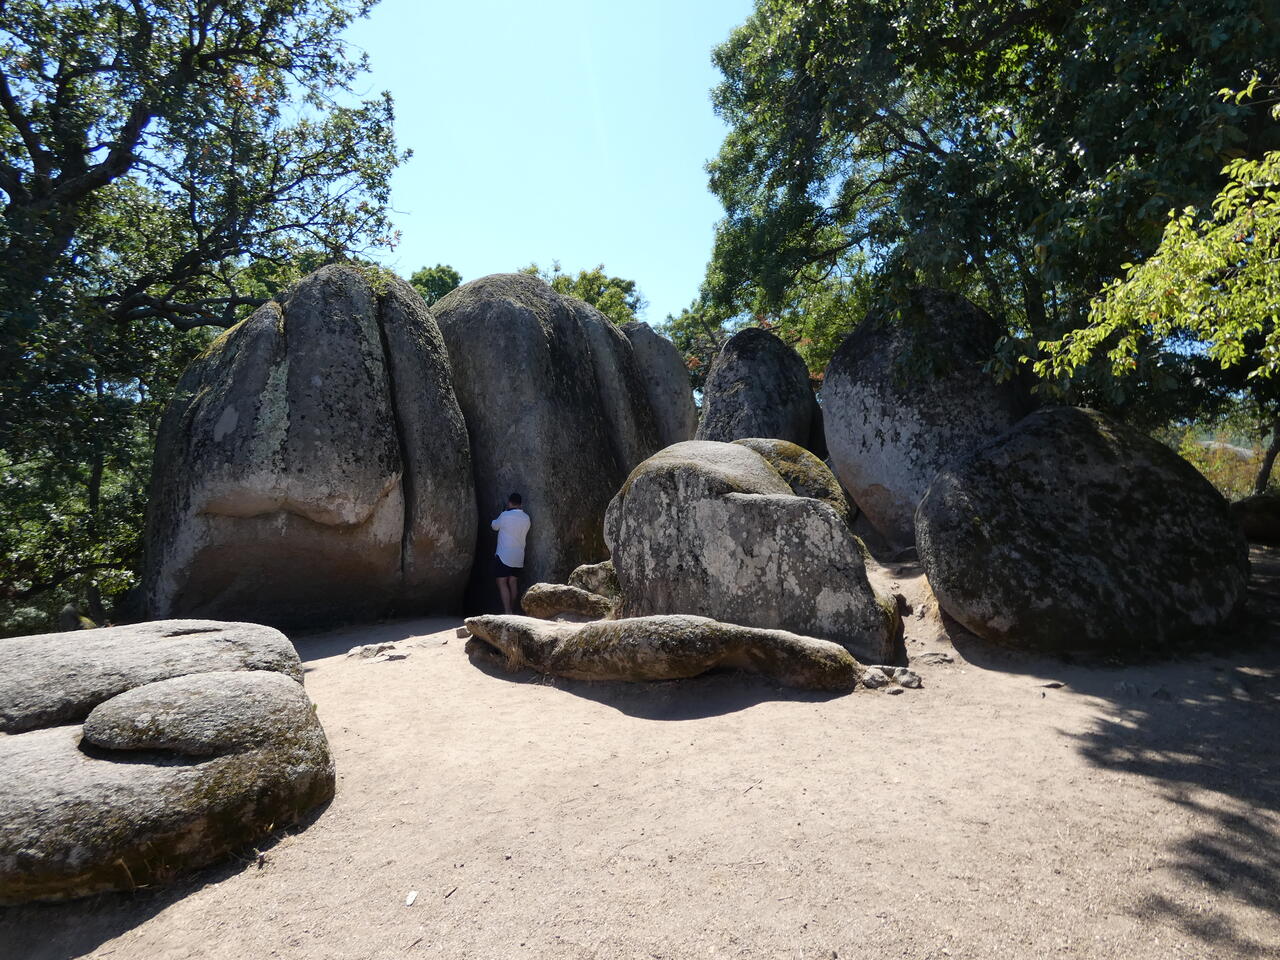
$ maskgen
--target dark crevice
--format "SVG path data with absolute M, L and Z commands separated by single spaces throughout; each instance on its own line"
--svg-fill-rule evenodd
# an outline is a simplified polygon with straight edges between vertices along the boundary
M 377 296 L 375 320 L 382 348 L 384 368 L 387 379 L 390 405 L 401 465 L 401 483 L 403 507 L 401 548 L 399 564 L 401 587 L 404 587 L 407 559 L 411 546 L 414 502 L 414 480 L 410 468 L 409 455 L 405 429 L 401 416 L 393 361 L 384 321 L 384 296 Z

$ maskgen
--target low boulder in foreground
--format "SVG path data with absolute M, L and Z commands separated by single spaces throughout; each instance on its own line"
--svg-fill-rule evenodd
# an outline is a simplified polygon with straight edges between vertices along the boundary
M 1197 641 L 1223 625 L 1243 601 L 1249 572 L 1247 545 L 1226 501 L 1195 468 L 1165 446 L 1094 411 L 1061 406 L 1033 413 L 996 441 L 939 472 L 916 514 L 916 543 L 928 580 L 942 608 L 967 628 L 983 638 L 1034 651 L 1088 651 L 1132 656 Z
M 531 586 L 521 598 L 521 607 L 528 616 L 544 619 L 553 619 L 566 615 L 587 620 L 603 619 L 612 615 L 616 603 L 609 598 L 571 585 L 547 583 L 539 583 Z
M 6 656 L 0 666 L 0 702 L 5 703 L 4 730 L 0 743 L 0 904 L 66 899 L 163 883 L 260 841 L 333 797 L 335 776 L 327 740 L 301 682 L 301 664 L 287 638 L 268 627 L 200 621 L 175 621 L 5 640 Z
M 496 659 L 512 671 L 527 667 L 541 673 L 573 679 L 603 681 L 652 681 L 690 678 L 716 668 L 736 668 L 756 673 L 785 686 L 822 691 L 849 691 L 855 688 L 863 668 L 844 648 L 835 643 L 782 631 L 753 628 L 721 623 L 703 617 L 673 615 L 598 621 L 584 624 L 563 623 L 518 616 L 483 616 L 470 618 L 465 623 L 472 636 L 466 647 L 470 656 Z

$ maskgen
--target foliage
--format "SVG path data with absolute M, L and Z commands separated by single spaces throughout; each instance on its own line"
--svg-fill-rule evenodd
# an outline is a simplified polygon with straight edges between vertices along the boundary
M 710 300 L 731 313 L 757 300 L 779 309 L 855 250 L 866 255 L 875 294 L 898 299 L 911 285 L 930 284 L 962 292 L 1007 321 L 1012 337 L 998 348 L 992 369 L 1006 375 L 1035 342 L 1082 326 L 1093 295 L 1129 261 L 1156 246 L 1169 208 L 1206 202 L 1219 189 L 1221 165 L 1231 158 L 1255 159 L 1280 143 L 1255 104 L 1210 98 L 1209 92 L 1280 65 L 1280 8 L 1267 0 L 1185 4 L 1173 0 L 1000 2 L 909 0 L 758 0 L 754 14 L 714 54 L 724 78 L 713 99 L 731 129 L 710 171 L 712 188 L 726 207 L 707 279 Z M 1118 401 L 1116 384 L 1103 383 L 1104 398 Z
M 1181 336 L 1206 345 L 1206 355 L 1224 369 L 1243 366 L 1246 378 L 1270 377 L 1280 369 L 1280 151 L 1270 151 L 1259 160 L 1233 159 L 1222 171 L 1227 181 L 1212 203 L 1211 212 L 1203 216 L 1193 207 L 1171 212 L 1159 248 L 1142 263 L 1123 265 L 1126 275 L 1111 282 L 1092 303 L 1089 325 L 1058 340 L 1040 344 L 1047 356 L 1037 363 L 1037 371 L 1046 376 L 1067 376 L 1098 352 L 1104 352 L 1115 373 L 1122 376 L 1135 366 L 1141 342 Z M 1223 91 L 1225 96 L 1240 100 L 1255 94 L 1256 81 L 1239 94 Z
M 408 281 L 419 293 L 427 304 L 431 305 L 456 288 L 461 282 L 461 275 L 449 265 L 438 264 L 433 267 L 423 267 L 413 273 Z
M 130 584 L 138 565 L 142 515 L 156 422 L 176 378 L 209 338 L 203 326 L 227 327 L 311 267 L 392 243 L 386 212 L 389 176 L 400 159 L 392 133 L 393 105 L 386 94 L 358 103 L 350 93 L 365 64 L 338 40 L 338 33 L 372 6 L 371 0 L 129 0 L 0 0 L 0 455 L 4 464 L 0 511 L 8 521 L 0 539 L 0 631 L 15 610 L 23 622 L 74 597 L 95 607 Z
M 685 359 L 695 394 L 700 395 L 713 362 L 733 330 L 729 328 L 719 314 L 703 300 L 696 300 L 677 315 L 668 315 L 658 329 L 661 334 L 671 340 Z
M 597 309 L 615 324 L 620 325 L 637 320 L 647 303 L 638 289 L 635 281 L 608 276 L 602 263 L 591 270 L 582 270 L 575 276 L 562 272 L 558 259 L 549 271 L 543 270 L 535 263 L 524 268 L 521 272 L 538 276 L 559 293 L 581 299 Z

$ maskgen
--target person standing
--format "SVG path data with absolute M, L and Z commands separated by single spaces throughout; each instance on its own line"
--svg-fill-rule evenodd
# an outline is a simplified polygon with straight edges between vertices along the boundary
M 518 493 L 513 493 L 508 497 L 507 507 L 490 525 L 498 534 L 494 570 L 505 613 L 511 615 L 519 592 L 518 577 L 524 564 L 525 542 L 532 521 L 522 508 L 522 496 Z

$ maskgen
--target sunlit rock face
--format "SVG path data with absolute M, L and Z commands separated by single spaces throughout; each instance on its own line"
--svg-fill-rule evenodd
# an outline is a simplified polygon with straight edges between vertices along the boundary
M 250 620 L 277 625 L 318 624 L 401 613 L 442 612 L 459 608 L 474 551 L 475 503 L 468 438 L 452 383 L 445 344 L 427 306 L 410 286 L 392 279 L 373 281 L 351 267 L 331 266 L 321 269 L 220 337 L 183 375 L 159 433 L 148 522 L 145 599 L 151 617 L 195 616 Z
M 890 324 L 882 312 L 873 311 L 844 341 L 827 368 L 822 391 L 822 404 L 829 459 L 839 479 L 869 521 L 891 546 L 901 548 L 914 542 L 914 512 L 935 474 L 946 464 L 997 437 L 1033 409 L 1029 392 L 1021 379 L 999 384 L 983 370 L 1002 331 L 990 316 L 960 296 L 929 289 L 917 290 L 908 311 L 908 327 Z
M 611 503 L 604 524 L 622 596 L 620 615 L 691 614 L 738 625 L 784 630 L 837 642 L 862 662 L 881 663 L 891 659 L 898 620 L 893 603 L 876 596 L 867 579 L 863 548 L 836 509 L 823 500 L 797 495 L 784 477 L 759 452 L 739 444 L 693 441 L 670 446 L 637 466 Z
M 942 608 L 971 631 L 990 640 L 1036 651 L 1090 651 L 1127 656 L 1162 651 L 1171 645 L 1202 644 L 1231 616 L 1244 599 L 1249 570 L 1246 541 L 1225 500 L 1196 469 L 1164 445 L 1090 410 L 1061 407 L 1034 412 L 997 440 L 939 472 L 922 501 L 916 517 L 916 545 L 930 584 Z
M 334 796 L 335 771 L 327 739 L 302 684 L 303 670 L 294 646 L 278 631 L 258 624 L 172 620 L 6 640 L 0 679 L 0 795 L 0 904 L 66 899 L 160 884 L 255 844 Z

